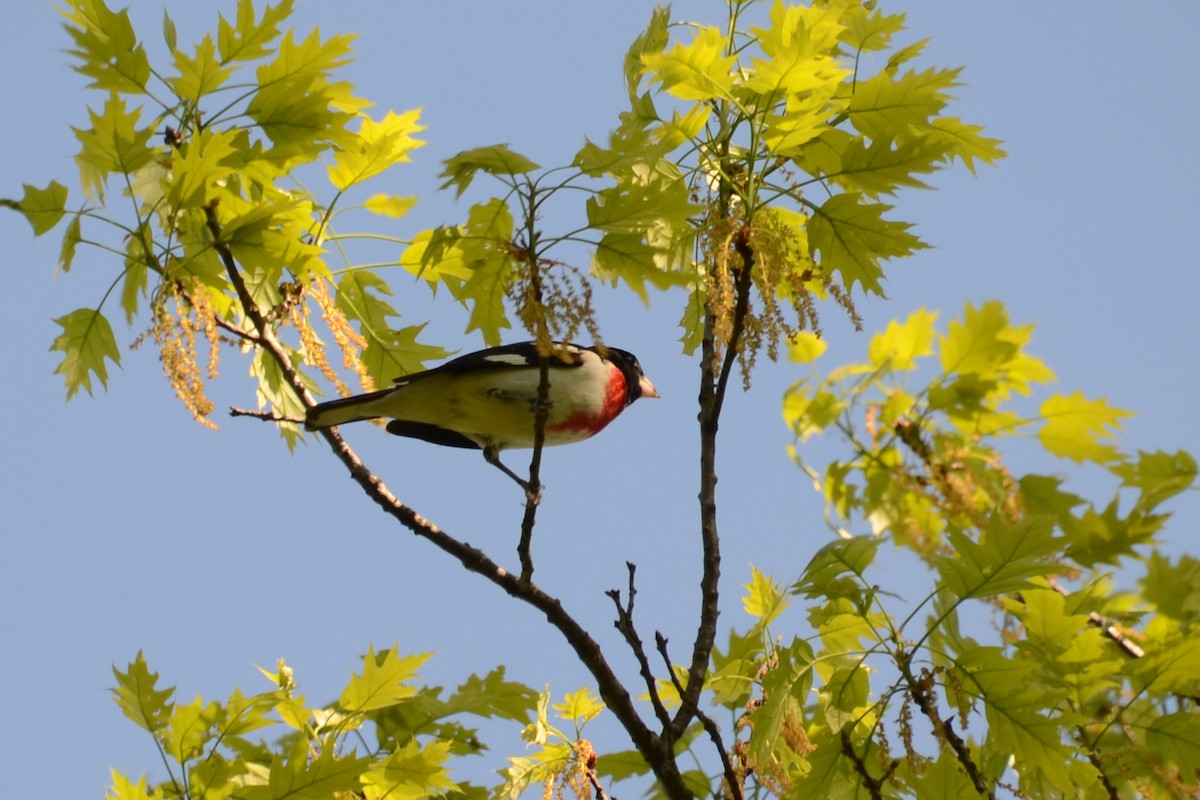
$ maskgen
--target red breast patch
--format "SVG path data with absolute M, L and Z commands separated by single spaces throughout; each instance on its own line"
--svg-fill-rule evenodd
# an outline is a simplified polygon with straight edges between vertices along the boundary
M 614 365 L 610 365 L 604 401 L 598 413 L 583 411 L 576 412 L 561 422 L 552 426 L 551 429 L 556 432 L 572 432 L 585 434 L 585 438 L 594 435 L 604 428 L 623 411 L 627 404 L 627 388 L 623 373 Z

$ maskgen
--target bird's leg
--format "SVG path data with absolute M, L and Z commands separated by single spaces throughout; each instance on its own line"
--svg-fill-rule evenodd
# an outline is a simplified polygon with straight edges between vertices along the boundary
M 487 447 L 482 451 L 486 462 L 500 470 L 518 484 L 525 491 L 528 501 L 535 504 L 540 501 L 540 487 L 536 493 L 530 483 L 520 477 L 508 467 L 499 460 L 499 451 L 493 447 Z

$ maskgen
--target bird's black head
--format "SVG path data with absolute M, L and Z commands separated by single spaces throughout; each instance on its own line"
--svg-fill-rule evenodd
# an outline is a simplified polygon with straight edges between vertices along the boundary
M 603 346 L 598 346 L 593 349 L 620 369 L 625 378 L 627 390 L 628 404 L 642 397 L 661 397 L 654 386 L 645 376 L 639 361 L 631 352 L 618 348 Z

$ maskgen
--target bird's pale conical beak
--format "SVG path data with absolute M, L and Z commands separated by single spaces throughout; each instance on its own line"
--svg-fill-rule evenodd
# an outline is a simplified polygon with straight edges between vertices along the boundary
M 639 384 L 641 392 L 641 397 L 652 398 L 660 398 L 661 396 L 650 380 L 643 375 L 640 377 Z

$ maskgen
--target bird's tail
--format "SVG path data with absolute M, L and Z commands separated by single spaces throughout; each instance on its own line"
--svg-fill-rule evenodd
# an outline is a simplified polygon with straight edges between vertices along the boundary
M 307 410 L 305 422 L 306 430 L 313 431 L 347 423 L 378 418 L 386 415 L 376 408 L 375 404 L 385 396 L 392 393 L 396 389 L 386 389 L 351 397 L 337 399 L 316 405 Z

